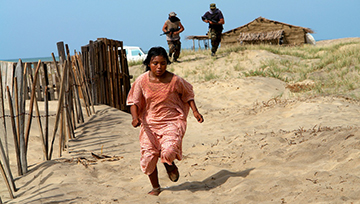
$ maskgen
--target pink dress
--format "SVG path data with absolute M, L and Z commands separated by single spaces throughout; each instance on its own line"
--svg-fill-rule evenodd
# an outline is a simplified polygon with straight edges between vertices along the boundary
M 140 164 L 143 172 L 148 175 L 154 171 L 159 157 L 161 158 L 161 162 L 171 164 L 174 159 L 182 160 L 182 140 L 186 130 L 187 118 L 189 107 L 188 101 L 193 100 L 194 96 L 192 85 L 180 77 L 174 74 L 170 82 L 171 83 L 153 83 L 149 81 L 149 72 L 146 72 L 139 76 L 133 84 L 127 99 L 127 105 L 138 105 L 139 117 L 141 121 L 141 126 L 139 138 L 141 151 L 141 155 Z

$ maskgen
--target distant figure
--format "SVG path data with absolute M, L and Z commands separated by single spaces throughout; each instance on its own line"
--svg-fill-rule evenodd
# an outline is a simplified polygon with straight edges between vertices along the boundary
M 169 55 L 170 59 L 173 55 L 173 62 L 178 62 L 179 54 L 180 56 L 181 47 L 180 36 L 179 34 L 184 31 L 184 28 L 180 21 L 180 19 L 175 15 L 178 15 L 174 12 L 170 12 L 168 18 L 165 22 L 162 29 L 163 32 L 166 33 L 166 38 L 169 48 Z
M 166 70 L 167 66 L 170 62 L 165 49 L 161 47 L 154 47 L 149 50 L 147 57 L 143 63 L 147 67 L 147 71 L 138 77 L 133 84 L 127 98 L 127 105 L 131 105 L 130 110 L 132 117 L 132 127 L 141 127 L 139 137 L 141 154 L 140 163 L 142 171 L 148 175 L 153 188 L 148 194 L 158 196 L 161 192 L 158 176 L 157 164 L 159 157 L 166 169 L 169 179 L 174 182 L 178 181 L 179 177 L 179 172 L 177 167 L 174 162 L 175 159 L 182 160 L 182 142 L 185 132 L 187 124 L 187 118 L 190 107 L 194 116 L 200 124 L 204 121 L 203 116 L 199 113 L 194 100 L 194 94 L 192 85 L 182 78 Z
M 210 55 L 214 56 L 216 52 L 221 41 L 222 32 L 223 28 L 223 24 L 225 23 L 223 15 L 221 11 L 217 8 L 215 3 L 211 3 L 210 6 L 210 10 L 208 11 L 201 17 L 204 22 L 209 23 L 209 30 L 208 34 L 211 41 L 212 48 L 211 49 L 212 54 Z

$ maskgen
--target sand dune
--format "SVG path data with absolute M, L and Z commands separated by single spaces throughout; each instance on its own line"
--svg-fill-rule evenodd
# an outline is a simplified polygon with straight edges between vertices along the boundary
M 232 77 L 221 73 L 230 72 L 236 64 L 232 64 L 231 59 L 244 58 L 241 67 L 255 66 L 263 59 L 279 56 L 263 51 L 245 51 L 241 53 L 232 53 L 229 58 L 220 56 L 214 61 L 208 56 L 187 56 L 180 59 L 182 63 L 169 65 L 174 72 L 182 76 L 212 61 L 215 73 L 222 76 L 215 80 L 198 82 L 192 75 L 187 78 L 194 86 L 197 104 L 205 119 L 205 123 L 199 124 L 190 114 L 183 146 L 184 160 L 177 162 L 181 177 L 177 183 L 170 182 L 165 171 L 159 164 L 160 185 L 165 189 L 158 197 L 146 195 L 151 188 L 147 176 L 140 171 L 139 160 L 138 129 L 131 128 L 131 115 L 104 105 L 95 106 L 97 114 L 87 118 L 85 123 L 79 126 L 76 131 L 77 138 L 69 142 L 69 150 L 60 158 L 56 157 L 51 161 L 43 162 L 41 156 L 41 148 L 36 131 L 32 133 L 32 142 L 40 148 L 29 151 L 30 171 L 24 176 L 16 179 L 16 184 L 19 189 L 15 194 L 17 198 L 10 200 L 5 185 L 1 183 L 0 193 L 3 202 L 10 203 L 170 203 L 336 203 L 359 203 L 360 161 L 360 111 L 358 102 L 329 96 L 298 99 L 292 98 L 284 82 L 273 78 L 253 77 Z M 90 154 L 108 155 L 109 158 L 97 159 Z M 134 73 L 139 72 L 139 67 L 131 67 L 130 72 Z M 325 42 L 318 42 L 317 46 L 326 46 L 331 42 Z

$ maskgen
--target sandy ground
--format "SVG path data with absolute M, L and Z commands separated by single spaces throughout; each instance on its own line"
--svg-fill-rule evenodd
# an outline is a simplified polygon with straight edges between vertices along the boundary
M 89 117 L 76 130 L 77 138 L 69 142 L 69 148 L 60 159 L 56 148 L 54 160 L 44 162 L 39 138 L 35 123 L 31 135 L 29 155 L 29 173 L 18 178 L 14 162 L 12 166 L 17 190 L 14 200 L 10 199 L 3 180 L 0 184 L 0 195 L 4 203 L 168 203 L 339 203 L 360 203 L 360 133 L 359 129 L 360 115 L 359 103 L 340 98 L 328 97 L 317 97 L 298 100 L 291 98 L 284 82 L 273 78 L 251 77 L 226 77 L 206 82 L 188 78 L 194 87 L 198 107 L 206 121 L 200 125 L 190 113 L 188 120 L 188 126 L 183 145 L 184 160 L 177 162 L 181 177 L 176 184 L 168 179 L 163 165 L 159 164 L 160 183 L 164 190 L 158 197 L 147 195 L 151 187 L 147 177 L 140 171 L 139 158 L 138 130 L 131 127 L 131 115 L 104 105 L 95 106 L 96 114 Z M 247 51 L 231 54 L 231 59 L 220 56 L 215 60 L 207 56 L 189 56 L 180 59 L 182 63 L 168 66 L 181 76 L 194 69 L 213 62 L 216 74 L 230 70 L 232 59 L 244 59 L 241 66 L 250 68 L 258 65 L 261 60 L 278 56 L 262 51 Z M 109 158 L 95 159 L 90 153 L 109 156 Z M 335 41 L 322 41 L 316 46 L 327 46 Z M 52 104 L 54 112 L 57 104 Z M 129 72 L 135 73 L 134 67 Z

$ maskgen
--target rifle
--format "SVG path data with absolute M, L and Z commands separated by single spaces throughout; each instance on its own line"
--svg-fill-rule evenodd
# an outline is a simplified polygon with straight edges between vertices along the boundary
M 216 20 L 210 19 L 207 18 L 202 16 L 203 17 L 201 17 L 203 21 L 206 20 L 210 21 L 214 23 L 218 23 Z
M 174 31 L 175 32 L 180 30 L 180 28 L 171 28 L 170 30 L 165 32 L 161 34 L 160 35 L 160 36 L 165 35 L 171 33 L 171 38 Z

